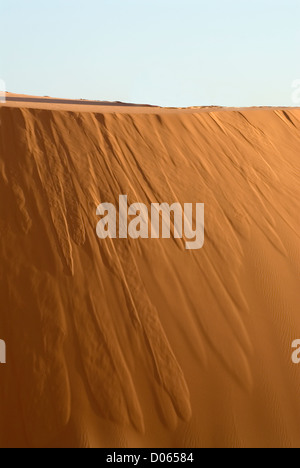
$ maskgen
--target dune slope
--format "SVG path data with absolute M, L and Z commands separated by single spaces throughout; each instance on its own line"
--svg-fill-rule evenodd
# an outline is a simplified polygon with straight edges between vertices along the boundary
M 300 336 L 300 243 L 300 189 L 299 178 L 300 110 L 272 109 L 185 111 L 141 110 L 82 112 L 48 107 L 41 109 L 7 104 L 0 107 L 0 336 L 7 344 L 7 364 L 0 367 L 0 446 L 151 447 L 205 447 L 300 446 L 300 369 L 291 362 L 291 342 Z M 182 242 L 174 239 L 120 240 L 99 240 L 96 235 L 96 207 L 101 202 L 117 203 L 120 194 L 127 194 L 130 202 L 205 203 L 205 246 L 199 251 L 186 251 Z

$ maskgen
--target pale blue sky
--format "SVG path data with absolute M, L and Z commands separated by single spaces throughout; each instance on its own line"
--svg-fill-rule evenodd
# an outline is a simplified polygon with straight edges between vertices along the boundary
M 0 78 L 5 79 L 7 90 L 20 93 L 72 98 L 84 98 L 104 100 L 116 100 L 174 106 L 209 105 L 215 104 L 233 106 L 272 105 L 292 105 L 292 82 L 300 77 L 300 0 L 50 0 L 1 0 L 0 51 Z

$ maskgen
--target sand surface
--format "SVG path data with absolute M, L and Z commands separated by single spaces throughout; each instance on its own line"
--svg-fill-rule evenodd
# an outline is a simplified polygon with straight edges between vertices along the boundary
M 0 365 L 0 447 L 55 447 L 300 447 L 300 368 L 291 363 L 291 342 L 300 336 L 300 216 L 300 109 L 230 109 L 214 108 L 164 109 L 154 107 L 34 98 L 8 94 L 6 103 L 0 105 L 0 336 L 7 344 L 7 365 Z M 131 202 L 205 203 L 205 245 L 201 251 L 186 251 L 181 241 L 172 239 L 122 240 L 99 240 L 96 235 L 96 207 L 101 202 L 117 203 L 119 194 L 127 194 Z

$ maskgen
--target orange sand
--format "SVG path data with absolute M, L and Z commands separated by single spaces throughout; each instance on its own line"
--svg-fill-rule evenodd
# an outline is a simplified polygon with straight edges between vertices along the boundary
M 0 336 L 7 344 L 7 365 L 0 365 L 0 447 L 9 447 L 300 447 L 300 368 L 291 363 L 291 342 L 300 336 L 300 245 L 299 241 L 300 225 L 300 109 L 236 109 L 208 108 L 176 109 L 103 103 L 65 102 L 27 98 L 0 105 L 0 295 L 1 299 Z M 117 203 L 119 194 L 127 194 L 131 202 L 205 203 L 205 247 L 198 251 L 186 251 L 179 240 L 99 240 L 96 235 L 96 207 L 101 202 Z

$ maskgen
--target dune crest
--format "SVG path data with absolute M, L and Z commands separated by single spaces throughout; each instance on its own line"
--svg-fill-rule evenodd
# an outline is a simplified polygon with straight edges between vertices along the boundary
M 0 405 L 0 446 L 102 446 L 106 447 L 151 446 L 196 447 L 207 446 L 299 446 L 300 370 L 291 363 L 291 342 L 300 337 L 299 292 L 300 110 L 276 109 L 167 111 L 157 108 L 85 111 L 60 109 L 51 102 L 40 108 L 8 102 L 0 108 L 0 292 L 1 296 L 0 335 L 7 345 L 7 365 L 1 368 Z M 98 239 L 96 208 L 102 201 L 117 205 L 120 194 L 127 194 L 130 203 L 205 203 L 205 246 L 199 251 L 186 251 L 181 239 Z

